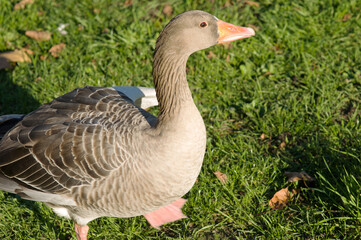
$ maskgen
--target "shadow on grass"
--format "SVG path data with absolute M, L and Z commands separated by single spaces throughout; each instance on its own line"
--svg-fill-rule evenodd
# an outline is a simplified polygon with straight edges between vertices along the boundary
M 283 154 L 284 160 L 290 165 L 285 169 L 281 169 L 282 172 L 289 171 L 305 171 L 316 179 L 316 181 L 307 186 L 308 198 L 313 200 L 303 203 L 317 208 L 323 206 L 333 213 L 329 217 L 344 217 L 356 220 L 361 222 L 361 210 L 360 206 L 361 198 L 361 141 L 360 136 L 356 136 L 348 129 L 344 129 L 341 125 L 338 139 L 330 139 L 329 135 L 315 132 L 312 136 L 299 140 L 297 144 L 286 149 Z M 279 180 L 284 182 L 285 179 L 283 175 Z
M 11 72 L 0 70 L 0 115 L 7 114 L 26 114 L 34 110 L 40 106 L 39 102 L 34 99 L 28 92 L 27 90 L 13 83 L 11 75 Z

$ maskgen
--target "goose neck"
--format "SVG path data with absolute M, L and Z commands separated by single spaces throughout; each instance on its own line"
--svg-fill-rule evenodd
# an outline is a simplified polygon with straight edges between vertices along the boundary
M 189 55 L 180 55 L 175 51 L 157 51 L 154 56 L 153 71 L 153 77 L 157 98 L 159 105 L 159 111 L 158 120 L 159 122 L 166 121 L 174 117 L 185 104 L 189 103 L 193 103 L 193 101 L 186 77 L 186 63 Z

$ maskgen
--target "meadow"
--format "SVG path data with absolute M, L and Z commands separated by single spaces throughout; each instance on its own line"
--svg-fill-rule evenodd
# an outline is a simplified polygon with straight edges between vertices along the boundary
M 202 169 L 194 188 L 184 197 L 188 200 L 183 209 L 188 218 L 165 225 L 159 230 L 150 227 L 143 216 L 127 219 L 101 218 L 90 222 L 89 239 L 359 239 L 361 232 L 361 121 L 360 113 L 361 89 L 361 0 L 316 0 L 310 1 L 294 0 L 220 1 L 202 0 L 146 1 L 84 0 L 80 1 L 62 0 L 37 0 L 21 9 L 13 10 L 17 0 L 0 0 L 0 53 L 23 48 L 32 50 L 31 62 L 20 62 L 13 64 L 13 68 L 0 70 L 0 114 L 27 113 L 65 93 L 82 86 L 141 86 L 152 87 L 152 54 L 157 36 L 171 18 L 185 11 L 195 9 L 206 11 L 229 23 L 255 28 L 256 36 L 223 46 L 216 46 L 193 54 L 187 64 L 188 81 L 196 104 L 204 119 L 207 130 L 207 148 Z M 0 191 L 0 239 L 75 239 L 72 221 L 58 217 L 45 204 L 24 200 L 15 195 Z M 276 192 L 286 187 L 296 193 L 282 209 L 272 209 L 268 203 Z M 289 182 L 283 173 L 306 171 L 315 180 Z M 49 41 L 36 41 L 24 35 L 27 30 L 47 31 L 52 33 Z M 49 51 L 50 47 L 64 42 L 65 48 L 55 57 Z M 218 171 L 226 174 L 228 180 L 224 184 L 214 175 Z M 60 24 L 67 24 L 63 35 L 57 29 Z M 157 113 L 157 108 L 149 110 Z

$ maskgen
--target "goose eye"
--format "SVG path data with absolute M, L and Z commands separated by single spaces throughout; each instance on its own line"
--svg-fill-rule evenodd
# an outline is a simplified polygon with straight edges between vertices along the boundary
M 202 21 L 204 22 L 201 22 L 199 26 L 202 28 L 204 28 L 208 26 L 207 22 L 206 21 Z

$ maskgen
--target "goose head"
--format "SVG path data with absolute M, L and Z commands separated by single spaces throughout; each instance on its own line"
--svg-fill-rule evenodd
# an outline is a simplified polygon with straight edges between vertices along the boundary
M 186 55 L 188 56 L 194 52 L 210 47 L 214 45 L 233 41 L 255 35 L 253 28 L 241 27 L 227 23 L 206 12 L 197 10 L 193 10 L 178 15 L 169 22 L 158 37 L 156 45 L 156 53 L 160 46 L 173 54 Z

